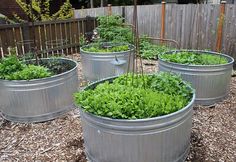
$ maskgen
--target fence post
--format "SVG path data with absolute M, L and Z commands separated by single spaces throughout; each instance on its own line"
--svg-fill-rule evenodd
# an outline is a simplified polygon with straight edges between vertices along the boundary
M 123 18 L 123 23 L 125 23 L 125 6 L 122 6 L 122 16 L 124 19 Z
M 94 0 L 90 0 L 91 9 L 92 8 L 94 8 Z
M 161 29 L 160 38 L 163 39 L 165 38 L 165 5 L 167 3 L 163 0 L 162 3 L 162 11 L 161 16 L 162 14 L 161 21 Z
M 111 16 L 112 14 L 112 9 L 111 4 L 108 4 L 108 16 Z
M 226 1 L 221 1 L 220 8 L 220 15 L 217 31 L 217 35 L 216 50 L 218 52 L 220 52 L 222 45 L 222 40 L 223 28 L 225 13 L 225 7 Z

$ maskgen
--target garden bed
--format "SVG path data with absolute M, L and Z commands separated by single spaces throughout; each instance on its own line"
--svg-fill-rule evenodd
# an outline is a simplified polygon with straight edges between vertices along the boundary
M 33 124 L 18 124 L 5 121 L 0 116 L 0 161 L 59 161 L 71 161 L 84 162 L 86 161 L 82 143 L 83 143 L 82 134 L 78 110 L 74 110 L 57 119 L 43 123 Z M 236 145 L 235 141 L 236 137 L 236 125 L 234 124 L 236 121 L 236 77 L 233 77 L 231 85 L 230 94 L 227 100 L 207 108 L 203 106 L 195 107 L 194 110 L 191 143 L 191 151 L 187 160 L 188 161 L 196 162 L 205 161 L 236 161 L 235 157 L 236 151 Z M 156 71 L 155 61 L 150 61 L 144 60 L 144 72 L 152 72 Z M 79 60 L 78 55 L 74 55 L 73 58 Z M 86 83 L 85 81 L 80 83 L 83 87 Z M 81 71 L 81 64 L 79 64 L 79 71 Z M 79 78 L 84 78 L 80 74 Z

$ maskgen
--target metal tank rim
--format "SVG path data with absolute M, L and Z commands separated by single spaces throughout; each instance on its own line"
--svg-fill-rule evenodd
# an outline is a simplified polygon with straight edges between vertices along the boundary
M 171 62 L 164 60 L 160 57 L 159 56 L 158 60 L 171 65 L 172 64 L 176 66 L 186 66 L 192 68 L 202 68 L 217 67 L 215 68 L 219 67 L 231 65 L 234 63 L 234 58 L 226 54 L 216 52 L 212 51 L 204 50 L 196 50 L 192 49 L 188 50 L 187 49 L 185 50 L 174 50 L 168 51 L 164 53 L 163 53 L 160 55 L 170 54 L 170 55 L 174 53 L 183 52 L 200 52 L 196 54 L 198 54 L 202 53 L 211 55 L 215 55 L 222 56 L 228 60 L 228 63 L 224 64 L 212 65 L 199 65 L 183 64 L 179 63 Z
M 192 106 L 194 105 L 195 97 L 195 91 L 192 87 L 188 87 L 193 90 L 193 95 L 191 101 L 183 108 L 177 111 L 170 114 L 150 118 L 140 119 L 115 119 L 106 117 L 98 116 L 88 112 L 84 111 L 82 107 L 81 106 L 77 106 L 82 112 L 89 116 L 93 118 L 95 118 L 99 120 L 103 120 L 109 122 L 116 122 L 131 123 L 135 123 L 148 122 L 153 121 L 160 120 L 173 117 L 178 115 L 182 113 L 188 109 Z M 90 84 L 81 91 L 85 91 L 92 88 L 95 88 L 97 85 L 106 81 L 111 81 L 119 76 L 113 76 L 115 77 L 111 77 L 105 78 L 101 80 L 96 81 Z M 185 81 L 182 82 L 186 83 Z M 153 74 L 148 74 L 151 75 Z
M 61 57 L 59 58 L 41 58 L 41 60 L 52 60 L 50 59 L 64 60 L 69 61 L 75 63 L 75 66 L 71 69 L 65 72 L 58 74 L 48 77 L 36 79 L 26 80 L 12 80 L 0 79 L 0 82 L 5 82 L 20 83 L 32 83 L 40 81 L 40 82 L 46 80 L 44 81 L 51 79 L 57 78 L 58 77 L 62 77 L 60 76 L 65 75 L 72 72 L 73 71 L 78 67 L 78 62 L 75 61 L 71 59 L 65 58 L 61 58 Z
M 89 52 L 83 49 L 84 47 L 88 47 L 92 45 L 91 44 L 85 45 L 81 47 L 80 46 L 80 50 L 81 54 L 92 55 L 100 55 L 104 56 L 108 55 L 108 56 L 112 54 L 119 55 L 119 54 L 122 55 L 125 53 L 127 53 L 132 52 L 135 48 L 136 47 L 132 44 L 128 43 L 119 43 L 122 45 L 129 45 L 129 47 L 132 47 L 130 49 L 126 51 L 114 52 Z M 110 43 L 108 42 L 103 42 L 106 43 Z

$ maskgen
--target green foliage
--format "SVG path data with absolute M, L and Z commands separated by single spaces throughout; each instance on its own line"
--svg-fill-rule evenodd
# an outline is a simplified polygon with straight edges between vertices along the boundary
M 9 24 L 13 24 L 16 22 L 10 19 L 6 16 L 0 13 L 0 21 L 3 21 L 3 25 L 5 23 Z
M 25 54 L 18 57 L 19 60 L 22 61 L 28 60 L 32 60 L 35 59 L 35 53 L 30 51 L 26 53 Z M 33 61 L 31 61 L 31 62 L 32 62 Z
M 9 80 L 27 80 L 43 78 L 51 76 L 52 74 L 47 68 L 40 66 L 30 65 L 26 65 L 28 66 L 24 66 L 26 67 L 20 71 L 18 71 L 7 76 L 6 79 Z
M 179 95 L 189 100 L 191 99 L 192 93 L 189 89 L 190 85 L 187 83 L 183 82 L 180 76 L 169 74 L 171 73 L 159 72 L 161 73 L 150 75 L 143 75 L 145 76 L 135 75 L 133 80 L 131 75 L 130 73 L 127 79 L 126 75 L 121 76 L 114 81 L 116 83 L 129 86 L 133 86 L 138 88 L 142 88 L 145 87 L 150 88 L 159 92 L 162 92 L 166 94 L 173 95 Z
M 99 41 L 108 42 L 125 42 L 132 43 L 133 41 L 132 29 L 130 27 L 124 26 L 123 21 L 124 19 L 121 17 L 117 15 L 112 15 L 110 16 L 102 16 L 98 17 L 98 21 L 99 25 L 97 28 L 100 37 Z
M 93 43 L 88 46 L 86 46 L 82 48 L 84 51 L 91 52 L 106 53 L 113 52 L 117 52 L 128 51 L 129 49 L 129 45 L 125 44 L 127 45 L 112 44 L 110 42 L 108 47 L 106 46 L 102 43 Z
M 64 3 L 57 12 L 52 15 L 50 15 L 50 2 L 53 0 L 32 0 L 32 8 L 31 10 L 30 4 L 26 4 L 23 0 L 16 0 L 17 3 L 22 9 L 25 13 L 31 20 L 38 21 L 43 21 L 61 19 L 65 19 L 72 18 L 73 16 L 73 14 L 72 5 L 71 5 L 69 0 L 67 0 Z M 23 21 L 18 15 L 14 14 L 15 19 L 21 22 Z
M 2 60 L 1 59 L 0 66 L 0 79 L 4 79 L 11 75 L 11 74 L 21 70 L 25 68 L 25 65 L 20 62 L 17 58 L 16 56 L 10 56 L 8 57 L 7 57 Z
M 0 79 L 15 80 L 26 80 L 42 78 L 48 77 L 52 75 L 52 74 L 47 68 L 40 66 L 31 65 L 27 65 L 19 61 L 16 56 L 10 56 L 1 60 L 0 65 Z
M 140 54 L 142 58 L 147 59 L 158 59 L 158 56 L 161 54 L 170 50 L 171 49 L 164 45 L 156 45 L 151 43 L 148 39 L 142 38 L 140 42 Z
M 74 15 L 74 13 L 72 9 L 72 5 L 71 5 L 69 0 L 65 0 L 67 1 L 61 6 L 59 11 L 52 15 L 52 19 L 63 19 L 61 20 L 65 19 L 68 19 L 73 17 Z
M 51 57 L 50 61 L 46 61 L 40 62 L 40 66 L 41 65 L 48 68 L 53 74 L 60 74 L 69 70 L 73 68 L 73 66 L 68 64 L 69 63 L 62 62 L 57 59 L 57 57 Z
M 187 105 L 192 97 L 192 91 L 178 76 L 174 76 L 168 73 L 161 73 L 156 75 L 144 75 L 143 78 L 139 75 L 134 74 L 134 80 L 132 81 L 132 74 L 120 76 L 111 83 L 106 82 L 98 85 L 93 89 L 88 89 L 74 94 L 74 99 L 76 104 L 82 107 L 85 111 L 96 115 L 101 116 L 118 119 L 141 119 L 155 117 L 164 115 L 172 113 L 181 109 Z M 145 84 L 139 84 L 143 79 Z M 132 85 L 132 82 L 137 83 Z
M 189 52 L 176 52 L 178 53 L 168 54 L 164 54 L 160 56 L 160 58 L 166 61 L 171 62 L 183 64 L 192 65 L 212 65 L 225 64 L 228 62 L 227 59 L 221 56 L 217 55 L 203 53 Z

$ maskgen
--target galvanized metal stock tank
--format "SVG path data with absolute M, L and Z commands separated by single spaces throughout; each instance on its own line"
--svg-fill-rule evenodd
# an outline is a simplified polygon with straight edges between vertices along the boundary
M 196 91 L 196 99 L 195 103 L 197 104 L 204 105 L 210 105 L 220 101 L 227 97 L 227 96 L 229 92 L 231 77 L 234 59 L 231 57 L 224 54 L 216 53 L 216 52 L 196 50 L 181 50 L 184 51 L 202 53 L 212 54 L 213 55 L 217 55 L 227 59 L 228 63 L 227 64 L 217 65 L 187 65 L 175 63 L 168 62 L 163 60 L 164 59 L 159 58 L 159 64 L 158 62 L 159 70 L 160 71 L 169 71 L 175 73 L 180 74 L 183 79 L 191 83 L 193 87 Z M 177 52 L 182 52 L 180 51 L 171 51 L 164 54 L 171 54 Z
M 189 151 L 190 143 L 190 138 L 192 122 L 193 105 L 195 97 L 194 94 L 191 102 L 184 108 L 174 113 L 159 117 L 145 119 L 131 120 L 126 120 L 114 119 L 96 116 L 85 112 L 80 107 L 85 149 L 86 155 L 90 162 L 180 162 L 185 161 Z M 105 80 L 97 82 L 86 88 L 92 88 Z
M 90 81 L 96 81 L 105 78 L 120 75 L 125 73 L 128 71 L 132 71 L 133 67 L 133 63 L 131 60 L 135 59 L 134 58 L 134 46 L 129 44 L 130 50 L 122 52 L 103 53 L 93 52 L 89 52 L 82 50 L 85 46 L 80 48 L 80 49 L 82 68 L 83 73 L 86 79 Z M 130 62 L 129 63 L 129 59 L 130 57 Z
M 18 122 L 38 122 L 45 121 L 56 118 L 69 110 L 74 107 L 72 94 L 78 90 L 78 84 L 77 63 L 73 60 L 62 58 L 56 58 L 56 60 L 66 63 L 71 69 L 69 71 L 50 77 L 40 79 L 36 79 L 27 81 L 25 80 L 17 81 L 0 80 L 0 109 L 4 118 L 11 121 Z M 42 59 L 42 61 L 51 61 L 51 59 Z

